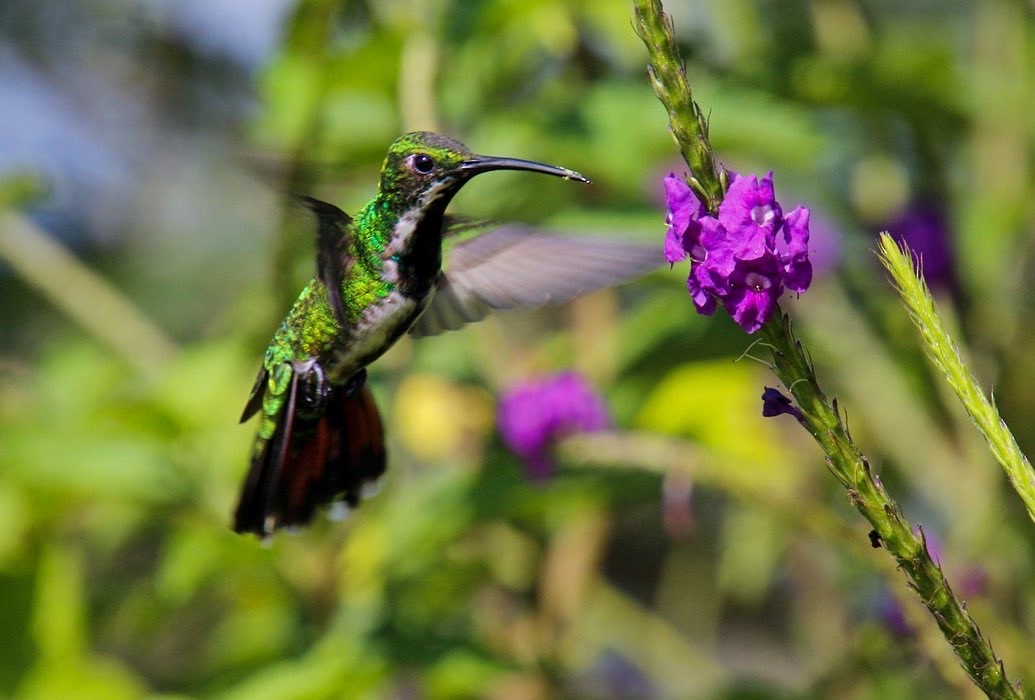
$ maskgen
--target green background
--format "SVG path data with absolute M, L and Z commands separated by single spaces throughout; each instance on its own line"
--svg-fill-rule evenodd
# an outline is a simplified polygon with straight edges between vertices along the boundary
M 97 164 L 64 142 L 36 144 L 35 154 L 0 174 L 0 698 L 77 698 L 826 698 L 971 697 L 975 695 L 937 628 L 825 469 L 819 450 L 790 418 L 761 418 L 761 387 L 775 382 L 746 337 L 724 314 L 696 316 L 685 290 L 685 264 L 556 309 L 498 315 L 462 331 L 416 342 L 404 339 L 370 370 L 389 431 L 390 475 L 386 488 L 344 524 L 324 521 L 265 547 L 228 529 L 254 426 L 236 425 L 267 338 L 313 268 L 312 225 L 282 194 L 302 191 L 356 211 L 373 193 L 386 144 L 402 131 L 431 128 L 460 138 L 475 151 L 562 163 L 593 178 L 592 187 L 510 173 L 485 175 L 463 190 L 452 211 L 663 244 L 663 175 L 684 170 L 644 74 L 645 50 L 631 29 L 632 3 L 591 0 L 407 0 L 286 4 L 281 34 L 249 65 L 177 32 L 167 4 L 85 0 L 73 6 L 16 0 L 0 11 L 0 68 L 14 56 L 50 79 L 78 123 L 95 125 L 85 144 L 118 153 L 122 178 L 89 171 L 97 188 L 69 201 L 48 163 Z M 855 436 L 910 520 L 923 525 L 950 580 L 1014 677 L 1035 685 L 1033 526 L 962 410 L 925 361 L 916 337 L 872 253 L 876 232 L 921 201 L 944 211 L 959 284 L 938 296 L 967 358 L 1029 455 L 1035 445 L 1034 217 L 1035 35 L 1031 4 L 1003 0 L 975 3 L 706 0 L 668 4 L 721 163 L 742 173 L 775 171 L 777 196 L 788 211 L 801 201 L 812 209 L 814 244 L 825 251 L 812 291 L 785 304 Z M 502 391 L 524 379 L 572 367 L 592 379 L 614 412 L 617 435 L 564 444 L 553 479 L 530 484 L 495 432 L 495 406 Z M 0 152 L 26 151 L 18 131 L 0 135 Z

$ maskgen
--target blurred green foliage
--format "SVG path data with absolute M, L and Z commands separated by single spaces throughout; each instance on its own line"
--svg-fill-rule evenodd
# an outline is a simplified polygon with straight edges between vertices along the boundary
M 38 282 L 12 263 L 0 280 L 0 698 L 637 697 L 777 698 L 792 697 L 903 698 L 974 695 L 950 651 L 830 479 L 815 448 L 792 422 L 760 418 L 762 385 L 774 381 L 730 320 L 694 316 L 678 269 L 553 310 L 497 316 L 460 332 L 396 347 L 373 368 L 371 380 L 390 428 L 390 483 L 345 524 L 323 522 L 265 547 L 229 532 L 228 522 L 253 430 L 235 425 L 269 332 L 313 267 L 310 224 L 282 203 L 277 190 L 305 191 L 354 210 L 371 195 L 385 145 L 401 131 L 430 127 L 458 136 L 476 150 L 563 163 L 593 177 L 591 189 L 503 174 L 478 179 L 457 198 L 454 211 L 656 241 L 662 240 L 661 176 L 681 168 L 649 86 L 627 3 L 545 0 L 306 0 L 293 9 L 277 52 L 255 77 L 258 108 L 239 147 L 276 163 L 277 187 L 259 187 L 249 169 L 234 165 L 211 204 L 200 206 L 187 178 L 166 180 L 124 207 L 141 213 L 125 237 L 63 264 L 93 267 L 172 339 L 168 357 L 140 355 L 155 339 L 124 342 L 83 330 L 66 306 L 83 289 L 37 295 Z M 1030 5 L 1010 0 L 980 3 L 706 1 L 669 3 L 697 98 L 711 118 L 712 139 L 725 165 L 741 172 L 775 169 L 779 199 L 811 205 L 816 244 L 841 251 L 806 297 L 788 303 L 829 391 L 838 395 L 851 427 L 889 488 L 940 547 L 940 560 L 1011 672 L 1035 684 L 1030 642 L 1035 614 L 1032 526 L 966 417 L 926 365 L 911 328 L 870 253 L 879 226 L 916 202 L 934 203 L 947 214 L 960 286 L 941 300 L 975 366 L 1029 455 L 1035 445 L 1033 258 L 1035 33 Z M 612 461 L 577 459 L 546 484 L 530 484 L 494 435 L 494 395 L 527 375 L 571 366 L 587 374 L 604 392 L 623 431 Z M 22 217 L 42 186 L 19 174 L 0 190 L 5 217 Z M 690 518 L 671 524 L 685 502 L 665 499 L 675 475 L 694 477 Z M 244 224 L 222 227 L 216 210 L 226 208 Z M 5 232 L 0 218 L 0 258 L 13 260 Z M 175 208 L 178 224 L 149 214 Z

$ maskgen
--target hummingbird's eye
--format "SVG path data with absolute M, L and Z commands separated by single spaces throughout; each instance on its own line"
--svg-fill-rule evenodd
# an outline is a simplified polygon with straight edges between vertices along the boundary
M 433 169 L 435 164 L 432 158 L 425 154 L 416 154 L 412 160 L 413 167 L 419 174 L 429 174 Z

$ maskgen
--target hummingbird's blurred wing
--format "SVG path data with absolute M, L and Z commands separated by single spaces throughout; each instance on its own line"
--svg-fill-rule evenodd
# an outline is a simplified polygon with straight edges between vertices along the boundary
M 427 309 L 411 328 L 410 333 L 415 336 L 434 335 L 481 319 L 492 310 L 535 307 L 550 303 L 560 303 L 589 292 L 633 279 L 661 265 L 664 259 L 660 248 L 598 237 L 550 236 L 530 227 L 510 225 L 459 243 L 448 253 L 433 297 Z
M 468 237 L 472 234 L 485 233 L 492 229 L 499 228 L 502 224 L 497 220 L 480 217 L 472 217 L 448 213 L 443 216 L 443 236 L 447 239 Z
M 327 289 L 331 306 L 339 323 L 344 327 L 348 326 L 342 294 L 343 273 L 349 233 L 352 220 L 348 214 L 332 204 L 306 196 L 299 196 L 300 201 L 316 215 L 318 221 L 317 240 L 317 261 L 318 277 Z

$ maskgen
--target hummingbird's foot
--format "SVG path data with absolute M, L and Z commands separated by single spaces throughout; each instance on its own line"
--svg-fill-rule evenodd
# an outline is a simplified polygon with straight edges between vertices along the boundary
M 299 395 L 302 405 L 298 408 L 307 415 L 318 415 L 322 413 L 331 394 L 332 386 L 320 364 L 313 359 L 295 366 L 295 370 L 300 380 L 300 390 Z
M 350 398 L 356 396 L 365 384 L 367 376 L 367 371 L 365 367 L 351 376 L 347 381 L 344 388 L 347 396 Z

